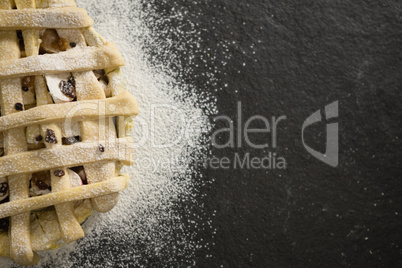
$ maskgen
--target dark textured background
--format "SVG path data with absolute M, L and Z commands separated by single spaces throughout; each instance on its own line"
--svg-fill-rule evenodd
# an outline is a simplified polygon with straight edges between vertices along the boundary
M 226 115 L 235 120 L 237 102 L 242 101 L 244 119 L 256 114 L 268 117 L 286 115 L 288 119 L 279 127 L 278 149 L 256 150 L 248 147 L 225 149 L 213 149 L 213 156 L 233 158 L 234 154 L 250 152 L 254 156 L 264 156 L 269 151 L 274 151 L 286 158 L 288 165 L 286 171 L 266 170 L 229 170 L 199 169 L 215 183 L 200 189 L 205 195 L 198 201 L 205 204 L 204 208 L 187 204 L 182 216 L 186 218 L 193 212 L 211 217 L 217 233 L 213 236 L 207 228 L 197 230 L 199 238 L 211 245 L 199 251 L 194 262 L 201 267 L 380 267 L 402 267 L 402 220 L 401 143 L 402 57 L 401 48 L 402 34 L 400 1 L 318 0 L 314 1 L 208 0 L 204 1 L 168 0 L 162 2 L 156 1 L 152 3 L 162 19 L 181 9 L 187 22 L 202 30 L 199 50 L 188 46 L 196 54 L 195 63 L 199 62 L 199 67 L 188 66 L 188 57 L 184 54 L 171 65 L 179 64 L 194 71 L 183 74 L 187 82 L 194 84 L 203 92 L 208 92 L 216 96 L 219 115 Z M 300 129 L 303 122 L 311 113 L 339 99 L 340 159 L 338 168 L 329 167 L 308 154 L 301 143 Z M 325 125 L 318 124 L 308 138 L 310 144 L 325 149 Z M 206 76 L 198 75 L 210 71 L 217 68 L 217 84 L 208 87 Z M 262 143 L 270 140 L 265 133 L 254 137 L 254 141 Z M 175 27 L 174 18 L 161 28 Z M 217 121 L 216 129 L 226 125 Z M 211 57 L 206 57 L 207 48 Z M 223 142 L 228 137 L 220 136 Z

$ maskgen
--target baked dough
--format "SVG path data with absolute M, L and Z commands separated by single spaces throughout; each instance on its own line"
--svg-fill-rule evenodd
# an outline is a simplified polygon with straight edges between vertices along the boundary
M 34 265 L 40 260 L 37 251 L 59 248 L 62 244 L 61 239 L 67 244 L 85 236 L 81 224 L 93 211 L 106 212 L 114 207 L 118 199 L 118 192 L 124 190 L 129 179 L 127 175 L 118 173 L 122 165 L 131 165 L 133 156 L 132 139 L 126 134 L 131 124 L 130 118 L 138 114 L 138 104 L 134 97 L 126 90 L 119 67 L 124 65 L 124 60 L 113 43 L 107 42 L 90 26 L 94 23 L 83 9 L 77 8 L 73 0 L 1 0 L 0 5 L 0 103 L 1 110 L 0 125 L 0 178 L 6 178 L 9 200 L 3 198 L 0 204 L 0 220 L 9 217 L 9 231 L 0 231 L 0 256 L 10 257 L 19 265 Z M 32 174 L 50 174 L 51 186 L 38 179 L 39 186 L 51 190 L 47 194 L 30 195 L 34 183 Z M 45 76 L 59 74 L 70 78 L 51 85 Z M 71 169 L 82 168 L 78 181 L 82 180 L 82 185 L 74 186 L 69 174 L 79 177 Z M 54 96 L 54 92 L 68 96 L 61 102 Z M 64 133 L 77 133 L 77 136 L 68 136 Z

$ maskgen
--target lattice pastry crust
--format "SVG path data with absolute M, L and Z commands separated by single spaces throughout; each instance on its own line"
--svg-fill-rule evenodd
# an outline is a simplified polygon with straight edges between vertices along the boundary
M 0 0 L 0 7 L 0 235 L 0 256 L 10 257 L 20 265 L 34 265 L 40 260 L 36 251 L 52 249 L 84 237 L 81 224 L 93 211 L 106 212 L 114 207 L 118 199 L 118 192 L 124 190 L 129 178 L 120 172 L 121 167 L 132 163 L 132 141 L 126 134 L 131 125 L 131 117 L 138 114 L 138 106 L 134 97 L 126 90 L 119 67 L 125 64 L 114 43 L 105 42 L 91 26 L 93 22 L 84 9 L 77 8 L 73 0 Z

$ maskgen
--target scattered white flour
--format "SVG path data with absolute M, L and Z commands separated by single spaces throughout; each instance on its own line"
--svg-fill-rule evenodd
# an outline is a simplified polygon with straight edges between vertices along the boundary
M 42 259 L 38 267 L 121 267 L 146 266 L 150 263 L 159 266 L 186 266 L 194 264 L 192 259 L 197 249 L 204 246 L 195 238 L 195 231 L 189 231 L 185 226 L 185 221 L 175 208 L 175 203 L 193 201 L 197 193 L 190 158 L 199 158 L 207 152 L 208 148 L 202 144 L 209 144 L 206 133 L 211 129 L 206 115 L 216 113 L 213 99 L 205 96 L 201 97 L 196 96 L 191 87 L 180 81 L 179 77 L 162 62 L 156 66 L 150 63 L 145 47 L 158 30 L 157 26 L 144 25 L 143 16 L 152 17 L 156 21 L 155 15 L 143 13 L 144 0 L 78 0 L 77 5 L 86 9 L 95 22 L 94 27 L 105 39 L 115 42 L 126 61 L 126 66 L 122 68 L 130 89 L 140 104 L 140 115 L 136 118 L 133 137 L 137 143 L 135 159 L 135 166 L 126 169 L 131 175 L 131 182 L 127 189 L 121 194 L 119 203 L 111 212 L 104 214 L 95 214 L 84 225 L 86 237 L 75 243 L 66 246 L 59 250 L 40 253 Z M 1 258 L 0 267 L 14 267 L 11 261 Z M 197 41 L 197 30 L 193 31 L 194 38 L 188 36 L 186 41 L 191 43 Z M 160 47 L 160 51 L 152 51 L 157 55 L 170 50 L 165 47 Z M 174 43 L 170 40 L 166 40 L 165 45 Z

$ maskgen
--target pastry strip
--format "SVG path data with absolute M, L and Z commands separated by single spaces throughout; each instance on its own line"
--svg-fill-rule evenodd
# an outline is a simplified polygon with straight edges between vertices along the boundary
M 69 243 L 74 241 L 80 238 L 84 237 L 84 232 L 81 226 L 75 217 L 73 211 L 73 204 L 70 202 L 66 203 L 61 203 L 55 204 L 55 209 L 57 213 L 58 217 L 58 221 L 60 226 L 61 235 L 64 242 Z M 51 180 L 51 185 L 52 193 L 64 191 L 68 191 L 71 187 L 70 179 L 67 168 L 63 167 L 50 170 Z M 61 141 L 62 138 L 59 126 L 54 124 L 41 125 L 42 135 L 45 136 L 48 130 L 52 130 L 57 140 Z M 62 146 L 59 142 L 55 144 L 44 141 L 47 148 L 56 150 Z M 56 172 L 62 172 L 63 176 L 60 177 L 56 176 Z
M 0 117 L 0 132 L 2 132 L 14 128 L 38 124 L 46 124 L 59 122 L 67 120 L 64 124 L 85 120 L 95 120 L 100 117 L 123 116 L 133 116 L 138 114 L 138 105 L 136 100 L 128 91 L 124 91 L 117 96 L 101 100 L 88 100 L 73 102 L 45 105 L 39 106 L 16 114 L 12 114 Z
M 64 8 L 40 9 L 34 9 L 0 10 L 0 30 L 12 30 L 35 29 L 60 28 L 60 29 L 67 28 L 83 28 L 91 26 L 93 24 L 93 20 L 88 15 L 85 9 L 73 7 L 68 7 Z
M 85 121 L 81 122 L 81 136 L 82 142 L 95 142 L 100 139 L 108 143 L 113 144 L 113 140 L 116 139 L 116 129 L 110 117 L 102 120 Z M 105 99 L 105 95 L 96 78 L 92 72 L 85 72 L 83 73 L 74 73 L 74 75 L 77 87 L 77 100 Z M 89 184 L 105 180 L 115 175 L 116 166 L 115 162 L 95 162 L 84 165 L 87 178 Z M 116 204 L 118 200 L 118 193 L 116 193 L 111 195 L 98 197 L 91 200 L 91 203 L 95 210 L 102 212 L 106 212 L 112 209 Z
M 0 79 L 37 75 L 54 74 L 66 72 L 75 72 L 90 71 L 98 69 L 112 68 L 122 66 L 124 65 L 124 61 L 121 55 L 113 43 L 108 42 L 103 47 L 86 47 L 78 50 L 72 49 L 68 51 L 55 54 L 47 54 L 18 59 L 16 60 L 8 60 L 0 57 L 1 64 L 0 67 Z
M 83 229 L 73 213 L 73 202 L 65 202 L 67 203 L 56 204 L 55 208 L 57 215 L 61 236 L 64 242 L 69 243 L 85 236 Z M 50 170 L 52 192 L 56 192 L 69 190 L 71 187 L 70 179 L 67 168 L 59 168 Z M 55 124 L 47 124 L 41 125 L 40 129 L 43 137 L 46 137 L 47 133 L 49 130 L 53 131 L 55 140 L 57 140 L 57 143 L 44 141 L 46 148 L 51 149 L 57 149 L 62 147 L 62 137 L 60 127 Z M 42 76 L 37 76 L 36 79 L 40 79 L 42 83 L 38 83 L 35 89 L 36 95 L 39 99 L 37 104 L 39 109 L 44 107 L 45 108 L 52 105 L 44 105 L 48 103 L 52 103 L 50 96 L 45 95 L 50 95 L 44 82 Z M 62 172 L 64 175 L 60 177 L 56 176 L 56 172 Z
M 132 154 L 133 150 L 132 145 L 132 140 L 129 138 L 121 138 L 112 143 L 109 141 L 80 142 L 69 146 L 63 146 L 53 149 L 42 149 L 34 151 L 23 152 L 18 154 L 7 155 L 0 158 L 0 177 L 26 173 L 32 173 L 40 171 L 63 167 L 71 167 L 103 161 L 121 161 L 126 165 L 132 164 Z M 100 146 L 102 145 L 102 151 L 100 151 Z
M 122 81 L 123 81 L 121 73 L 119 68 L 105 70 L 107 76 L 109 80 L 109 86 L 111 90 L 112 96 L 118 95 L 118 93 L 122 92 L 125 85 Z M 105 211 L 109 210 L 117 203 L 118 197 L 118 192 L 117 194 L 102 197 L 91 200 L 92 205 L 99 211 Z M 106 43 L 100 35 L 91 27 L 83 29 L 83 33 L 87 41 L 87 45 L 98 47 L 102 47 Z M 115 118 L 117 130 L 117 136 L 120 138 L 126 137 L 126 133 L 125 131 L 127 125 L 125 121 L 127 117 L 128 120 L 132 120 L 130 117 L 119 116 Z M 97 165 L 87 166 L 91 174 L 89 182 L 94 182 L 103 180 L 108 178 L 105 176 L 101 177 L 97 175 Z M 84 129 L 90 125 L 96 128 L 96 122 L 89 122 L 87 123 L 82 123 L 82 128 Z M 93 95 L 88 98 L 97 98 L 97 96 L 103 96 L 103 95 L 93 91 Z M 107 174 L 111 174 L 113 166 L 113 164 L 108 162 L 109 170 Z M 97 131 L 100 131 L 102 124 L 99 125 L 100 129 Z M 85 140 L 88 138 L 84 136 Z M 121 79 L 117 79 L 118 76 Z
M 65 202 L 67 203 L 55 204 L 55 208 L 60 229 L 60 235 L 67 244 L 85 236 L 84 232 L 80 224 L 75 217 L 73 210 L 73 202 Z M 55 175 L 56 169 L 50 170 L 51 180 L 51 186 L 52 192 L 57 192 L 69 190 L 71 187 L 70 179 L 67 168 L 57 168 L 57 172 L 63 171 L 64 176 L 58 177 Z M 42 76 L 37 76 L 37 79 L 42 82 L 37 84 L 35 89 L 38 100 L 38 108 L 46 107 L 52 105 L 45 105 L 52 102 Z M 52 130 L 55 136 L 55 139 L 60 142 L 54 143 L 44 141 L 46 147 L 50 149 L 55 148 L 53 149 L 61 148 L 62 135 L 59 126 L 55 124 L 47 124 L 40 127 L 43 136 L 46 136 L 48 130 Z
M 87 199 L 99 196 L 107 195 L 121 191 L 126 188 L 129 178 L 127 174 L 122 174 L 121 176 L 113 178 L 100 182 L 72 188 L 64 191 L 54 192 L 48 194 L 30 198 L 28 199 L 21 199 L 4 203 L 0 205 L 0 218 L 2 218 L 17 214 L 42 208 L 67 202 L 77 201 L 78 200 Z
M 27 212 L 19 214 L 15 214 L 10 217 L 10 227 L 9 231 L 10 249 L 10 253 L 13 260 L 22 265 L 29 265 L 36 264 L 39 260 L 39 256 L 32 251 L 30 236 L 30 212 Z M 5 115 L 19 112 L 15 109 L 15 105 L 23 102 L 20 79 L 9 79 L 0 81 L 1 97 L 1 109 L 2 115 Z M 5 155 L 11 157 L 17 155 L 21 152 L 26 151 L 27 147 L 24 129 L 20 128 L 11 130 L 4 133 L 4 143 Z M 0 59 L 6 59 L 13 60 L 20 58 L 20 53 L 17 35 L 15 31 L 0 31 Z M 10 201 L 29 199 L 29 174 L 16 174 L 8 177 L 9 191 Z M 0 9 L 11 9 L 12 0 L 4 0 L 0 2 Z M 13 90 L 13 94 L 9 93 Z
M 116 130 L 111 118 L 106 118 L 109 120 L 103 120 L 85 121 L 81 122 L 81 137 L 83 142 L 88 142 L 95 141 L 98 139 L 103 139 L 113 141 L 117 136 Z M 104 92 L 96 78 L 93 72 L 81 72 L 79 73 L 73 73 L 76 82 L 77 100 L 105 99 L 106 97 Z M 87 175 L 87 180 L 89 184 L 102 181 L 114 176 L 116 168 L 116 162 L 99 162 L 97 163 L 83 165 Z M 106 212 L 112 209 L 118 201 L 119 193 L 108 195 L 91 199 L 91 203 L 95 210 L 102 212 Z M 88 44 L 100 48 L 107 44 L 102 38 L 96 38 L 97 34 L 91 27 L 90 30 L 86 32 L 86 36 L 95 38 L 88 38 Z M 83 35 L 80 31 L 75 30 L 77 36 L 81 36 Z M 86 46 L 85 42 L 79 45 Z
M 74 215 L 73 210 L 73 204 L 71 202 L 55 205 L 55 209 L 57 212 L 62 239 L 67 243 L 74 241 L 80 238 L 84 237 L 84 231 Z M 22 31 L 25 49 L 25 53 L 27 57 L 37 55 L 39 54 L 39 30 L 28 29 Z M 61 170 L 65 175 L 59 178 L 55 174 L 55 170 L 50 170 L 51 178 L 51 188 L 53 192 L 64 190 L 71 188 L 69 175 L 66 168 L 62 168 Z M 37 105 L 39 106 L 52 103 L 50 96 L 45 96 L 49 93 L 45 84 L 43 83 L 37 83 L 35 89 L 36 95 L 39 99 Z M 16 5 L 18 9 L 35 8 L 35 2 L 32 0 L 16 0 Z M 42 125 L 42 133 L 46 132 L 47 129 L 51 129 L 55 134 L 56 139 L 62 140 L 60 129 L 57 125 L 54 124 L 50 125 Z M 60 142 L 55 144 L 44 141 L 47 148 L 55 148 L 62 146 Z M 43 77 L 37 76 L 35 80 L 38 79 L 43 81 Z

